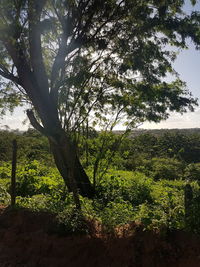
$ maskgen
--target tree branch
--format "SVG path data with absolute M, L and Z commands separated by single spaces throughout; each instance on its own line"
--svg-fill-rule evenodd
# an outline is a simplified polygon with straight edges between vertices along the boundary
M 0 75 L 9 80 L 19 85 L 22 85 L 18 77 L 14 76 L 12 73 L 5 71 L 7 72 L 0 70 Z
M 29 0 L 28 5 L 29 3 L 29 36 L 30 54 L 30 58 L 31 66 L 35 75 L 37 82 L 40 87 L 41 92 L 47 94 L 49 91 L 49 87 L 47 75 L 46 70 L 44 64 L 42 53 L 41 37 L 40 22 L 40 18 L 42 10 L 46 2 L 46 0 L 35 1 L 33 0 Z
M 37 92 L 37 87 L 35 83 L 34 85 L 34 82 L 30 68 L 25 57 L 24 52 L 17 41 L 13 42 L 13 38 L 9 38 L 9 39 L 3 41 L 6 48 L 13 61 L 13 62 L 17 69 L 17 71 L 19 78 L 20 85 L 24 88 L 32 102 L 35 103 L 36 96 Z
M 65 58 L 67 54 L 67 38 L 65 34 L 63 32 L 61 39 L 61 43 L 56 56 L 52 67 L 51 76 L 51 90 L 53 91 L 55 89 L 54 86 L 56 81 L 58 77 L 59 72 L 65 65 Z
M 48 136 L 46 131 L 45 130 L 39 123 L 35 117 L 33 110 L 28 109 L 26 112 L 27 115 L 32 126 L 41 133 L 45 135 L 46 136 Z

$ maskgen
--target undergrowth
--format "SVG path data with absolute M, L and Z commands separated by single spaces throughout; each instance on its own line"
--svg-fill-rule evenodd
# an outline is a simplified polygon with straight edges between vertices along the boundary
M 82 210 L 80 214 L 75 208 L 72 195 L 71 193 L 66 192 L 62 179 L 55 169 L 42 166 L 39 162 L 35 161 L 19 167 L 17 174 L 17 193 L 16 206 L 30 209 L 36 211 L 47 211 L 56 214 L 58 225 L 58 231 L 65 233 L 88 233 L 87 221 L 92 220 L 96 220 L 101 223 L 107 232 L 112 232 L 118 226 L 135 221 L 143 225 L 144 229 L 161 229 L 165 227 L 169 229 L 186 229 L 200 234 L 200 192 L 198 182 L 190 182 L 194 195 L 191 207 L 190 229 L 186 228 L 185 220 L 184 189 L 187 181 L 181 180 L 155 180 L 140 172 L 109 170 L 99 182 L 96 189 L 96 197 L 92 200 L 80 196 Z M 10 201 L 10 183 L 8 175 L 11 167 L 7 164 L 2 164 L 0 168 L 0 202 L 5 205 L 8 205 Z

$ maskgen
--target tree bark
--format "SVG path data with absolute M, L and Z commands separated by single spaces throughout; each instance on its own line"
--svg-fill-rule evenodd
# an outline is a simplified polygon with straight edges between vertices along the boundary
M 70 180 L 70 173 L 73 173 L 74 180 L 76 183 L 75 187 L 76 186 L 80 195 L 90 198 L 94 197 L 94 190 L 92 185 L 90 181 L 77 156 L 75 147 L 73 145 L 70 141 L 68 136 L 64 132 L 59 136 L 57 136 L 56 140 L 49 137 L 49 141 L 53 156 L 54 156 L 55 163 L 58 169 L 64 180 L 67 187 L 68 187 L 69 191 L 73 190 Z
M 89 179 L 82 166 L 77 156 L 75 147 L 71 143 L 70 138 L 63 130 L 59 119 L 58 108 L 58 87 L 56 87 L 54 83 L 59 77 L 59 72 L 62 66 L 60 66 L 61 58 L 64 58 L 67 52 L 63 51 L 64 45 L 60 48 L 53 65 L 50 85 L 48 77 L 45 67 L 42 50 L 41 40 L 40 21 L 42 9 L 45 4 L 46 0 L 38 1 L 30 0 L 32 1 L 28 1 L 28 11 L 29 15 L 28 20 L 29 33 L 28 37 L 29 43 L 29 47 L 26 54 L 24 44 L 14 36 L 10 36 L 10 38 L 3 38 L 3 43 L 17 70 L 18 78 L 13 80 L 23 87 L 41 121 L 41 125 L 36 119 L 32 110 L 27 111 L 29 119 L 34 128 L 38 130 L 48 138 L 57 167 L 61 174 L 68 188 L 73 191 L 74 186 L 78 188 L 80 194 L 90 198 L 94 195 L 94 191 Z M 76 185 L 72 183 L 73 178 L 76 182 Z M 27 57 L 28 53 L 31 57 Z
M 42 121 L 43 125 L 42 127 L 37 121 L 32 110 L 27 110 L 27 115 L 33 127 L 39 131 L 48 138 L 52 153 L 54 157 L 55 163 L 61 175 L 62 176 L 69 191 L 75 191 L 72 189 L 77 187 L 78 193 L 85 197 L 92 198 L 94 195 L 94 189 L 88 177 L 81 164 L 76 152 L 76 147 L 71 140 L 68 134 L 63 130 L 59 121 L 56 117 L 54 112 L 54 117 L 49 115 L 53 114 L 50 107 L 48 108 L 49 116 L 48 121 L 44 120 Z M 43 114 L 39 116 L 44 118 L 47 114 L 44 117 Z M 73 185 L 71 179 L 75 180 Z

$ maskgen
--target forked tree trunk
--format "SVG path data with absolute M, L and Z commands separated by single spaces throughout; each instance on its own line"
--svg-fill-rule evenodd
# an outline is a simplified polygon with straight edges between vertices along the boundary
M 15 67 L 16 67 L 19 79 L 15 77 L 14 82 L 23 87 L 40 119 L 42 124 L 38 122 L 32 110 L 28 110 L 27 114 L 33 127 L 48 137 L 56 165 L 69 189 L 73 191 L 73 185 L 70 184 L 71 177 L 76 180 L 76 185 L 80 194 L 91 198 L 95 192 L 76 154 L 76 151 L 70 140 L 63 130 L 59 119 L 58 108 L 58 92 L 59 88 L 57 85 L 60 71 L 65 65 L 60 64 L 66 54 L 62 52 L 62 47 L 58 48 L 58 53 L 52 66 L 51 81 L 49 85 L 49 77 L 48 77 L 43 59 L 41 43 L 40 18 L 42 11 L 46 1 L 28 1 L 29 21 L 29 48 L 27 54 L 18 41 L 15 37 L 3 39 L 4 46 L 12 59 Z M 26 60 L 29 53 L 30 59 Z
M 56 140 L 49 137 L 49 141 L 52 152 L 54 157 L 55 163 L 65 182 L 65 183 L 70 191 L 73 191 L 72 185 L 73 186 L 77 187 L 78 191 L 82 196 L 87 196 L 85 197 L 92 198 L 94 195 L 94 190 L 92 185 L 78 158 L 76 152 L 76 150 L 74 146 L 70 141 L 68 137 L 64 132 L 62 130 L 60 135 L 56 137 Z M 71 173 L 73 173 L 73 177 L 76 184 L 71 185 L 70 177 Z
M 68 189 L 74 193 L 74 190 L 77 186 L 78 193 L 91 199 L 94 195 L 94 190 L 92 185 L 77 156 L 76 149 L 75 145 L 72 142 L 69 137 L 62 128 L 62 127 L 58 118 L 57 110 L 53 109 L 53 105 L 46 105 L 40 106 L 37 110 L 43 123 L 43 127 L 38 123 L 36 119 L 32 110 L 27 110 L 27 114 L 32 126 L 43 134 L 47 136 L 56 165 L 60 173 L 63 178 Z M 74 181 L 72 185 L 72 180 Z

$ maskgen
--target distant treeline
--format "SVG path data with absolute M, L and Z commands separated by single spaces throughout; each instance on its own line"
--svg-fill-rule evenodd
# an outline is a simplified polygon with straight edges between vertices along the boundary
M 33 159 L 39 160 L 43 159 L 47 160 L 51 160 L 51 157 L 47 138 L 41 135 L 40 133 L 33 129 L 29 129 L 27 132 L 0 130 L 0 161 L 10 161 L 12 157 L 12 140 L 15 139 L 17 140 L 18 150 L 17 152 L 18 156 L 18 160 L 35 160 Z
M 171 129 L 136 129 L 131 131 L 130 136 L 133 137 L 138 136 L 144 134 L 149 134 L 157 136 L 162 136 L 164 134 L 184 134 L 188 135 L 193 134 L 200 134 L 200 128 L 184 128 L 182 129 L 175 128 Z M 115 131 L 115 133 L 120 134 L 124 132 L 119 130 L 120 131 Z
M 110 167 L 118 169 L 125 170 L 145 172 L 145 174 L 150 175 L 157 179 L 163 178 L 172 179 L 183 177 L 183 173 L 188 167 L 200 170 L 200 129 L 174 129 L 172 130 L 140 130 L 132 131 L 130 135 L 120 141 L 118 132 L 108 134 L 102 133 L 93 133 L 88 135 L 90 139 L 86 139 L 83 135 L 79 137 L 81 140 L 78 148 L 78 152 L 85 167 L 91 166 L 96 174 L 103 173 Z M 10 161 L 12 157 L 12 140 L 17 138 L 18 148 L 18 162 L 37 160 L 53 165 L 53 160 L 48 143 L 47 138 L 43 136 L 34 129 L 30 129 L 26 132 L 8 131 L 4 130 L 0 131 L 0 161 Z

